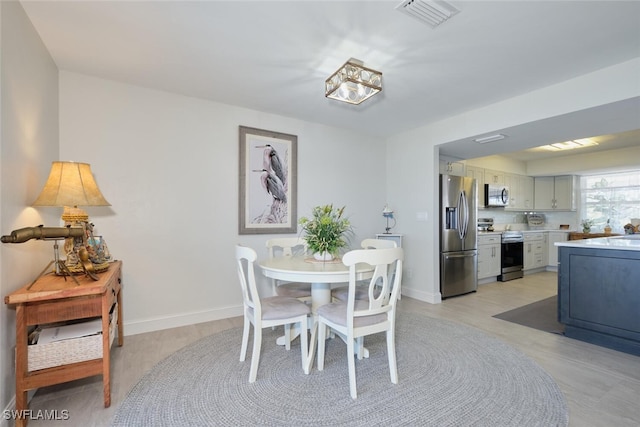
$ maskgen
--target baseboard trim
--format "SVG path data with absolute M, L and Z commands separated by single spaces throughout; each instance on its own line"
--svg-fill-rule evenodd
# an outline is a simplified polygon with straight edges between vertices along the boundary
M 178 315 L 152 318 L 127 322 L 125 319 L 124 326 L 124 335 L 127 336 L 167 329 L 185 326 L 217 320 L 220 320 L 243 315 L 243 306 L 235 306 L 220 309 L 197 312 L 186 313 Z
M 438 304 L 442 302 L 442 300 L 440 292 L 435 293 L 420 291 L 410 288 L 402 288 L 402 295 L 433 304 Z

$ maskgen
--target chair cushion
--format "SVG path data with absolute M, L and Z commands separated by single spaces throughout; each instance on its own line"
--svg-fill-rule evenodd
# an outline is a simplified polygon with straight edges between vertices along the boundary
M 288 297 L 274 296 L 261 299 L 262 311 L 262 318 L 265 320 L 269 320 L 284 319 L 309 314 L 311 309 L 304 303 L 294 298 Z
M 326 304 L 318 308 L 318 315 L 327 319 L 338 325 L 345 326 L 346 328 L 347 320 L 347 303 L 342 301 L 333 303 Z M 374 315 L 354 318 L 354 327 L 362 327 L 380 323 L 388 319 L 386 313 Z M 368 301 L 356 300 L 355 303 L 355 311 L 368 309 Z
M 341 301 L 348 302 L 348 285 L 343 287 L 339 287 L 332 290 L 332 297 Z M 356 286 L 355 291 L 355 300 L 361 300 L 368 301 L 368 286 L 363 285 L 361 286 Z M 376 299 L 380 295 L 380 290 L 377 286 L 374 291 Z
M 311 296 L 311 284 L 307 283 L 285 283 L 276 287 L 276 292 L 278 296 L 282 296 L 296 298 L 302 298 Z

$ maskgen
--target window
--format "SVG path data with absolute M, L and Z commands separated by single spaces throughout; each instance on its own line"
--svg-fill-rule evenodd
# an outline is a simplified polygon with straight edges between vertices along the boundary
M 581 199 L 581 219 L 592 219 L 596 228 L 604 228 L 608 220 L 613 232 L 623 233 L 625 225 L 631 222 L 631 218 L 640 218 L 640 171 L 622 173 L 582 176 L 580 181 Z

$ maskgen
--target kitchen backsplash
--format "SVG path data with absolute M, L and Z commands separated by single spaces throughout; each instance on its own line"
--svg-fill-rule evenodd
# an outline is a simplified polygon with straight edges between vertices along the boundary
M 504 230 L 508 224 L 512 230 L 529 230 L 527 222 L 526 214 L 531 212 L 522 213 L 506 211 L 503 209 L 484 209 L 482 208 L 478 210 L 478 217 L 489 217 L 494 219 L 494 227 L 497 231 Z M 577 231 L 581 230 L 580 223 L 577 212 L 539 212 L 535 211 L 535 213 L 540 213 L 544 214 L 546 220 L 544 226 L 536 228 L 549 230 L 558 229 L 561 224 L 569 224 L 569 230 Z

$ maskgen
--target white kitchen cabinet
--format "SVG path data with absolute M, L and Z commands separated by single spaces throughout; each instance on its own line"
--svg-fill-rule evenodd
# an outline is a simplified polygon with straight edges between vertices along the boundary
M 528 176 L 513 174 L 505 174 L 504 177 L 505 184 L 509 189 L 509 205 L 504 209 L 509 210 L 516 210 L 520 211 L 533 209 L 534 193 L 534 178 Z
M 543 268 L 547 265 L 546 257 L 545 256 L 547 252 L 546 241 L 544 232 L 537 233 L 524 233 L 524 265 L 523 269 L 524 271 Z
M 498 232 L 497 234 L 479 235 L 478 238 L 478 280 L 485 279 L 491 277 L 495 280 L 501 273 L 501 236 Z
M 451 159 L 441 157 L 439 161 L 439 165 L 440 173 L 443 174 L 461 176 L 465 176 L 465 165 L 462 161 L 458 161 Z
M 534 177 L 534 209 L 539 210 L 549 210 L 572 211 L 576 211 L 576 197 L 575 193 L 577 177 L 573 176 L 557 176 L 553 177 Z
M 554 188 L 555 190 L 556 205 L 555 209 L 566 210 L 576 210 L 576 198 L 575 191 L 577 188 L 577 177 L 573 176 L 559 176 L 555 178 Z
M 557 271 L 558 263 L 558 249 L 555 245 L 556 242 L 567 241 L 568 239 L 568 232 L 559 232 L 549 231 L 548 234 L 548 247 L 547 254 L 548 258 L 547 265 L 547 270 Z
M 493 184 L 502 185 L 505 183 L 505 173 L 501 171 L 497 171 L 493 170 L 485 169 L 484 179 L 485 183 L 489 184 Z
M 534 205 L 534 178 L 529 176 L 521 176 L 521 201 L 525 210 L 533 209 Z
M 477 207 L 484 207 L 484 177 L 485 169 L 479 167 L 467 165 L 465 171 L 465 175 L 472 178 L 476 179 L 477 187 Z

